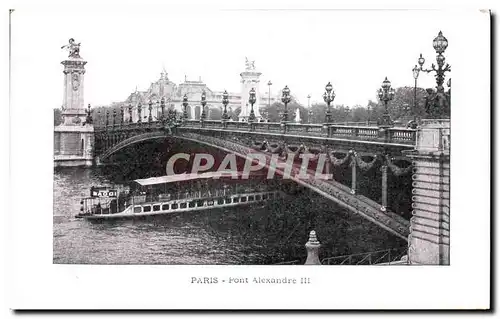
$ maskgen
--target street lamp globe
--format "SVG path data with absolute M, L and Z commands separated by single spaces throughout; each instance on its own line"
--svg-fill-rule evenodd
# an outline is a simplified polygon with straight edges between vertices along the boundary
M 333 87 L 329 81 L 328 83 L 325 87 L 326 92 L 330 93 L 332 91 Z
M 290 88 L 289 90 L 288 86 L 284 86 L 286 87 L 282 90 L 282 92 L 284 96 L 288 96 L 290 92 Z
M 438 54 L 436 58 L 438 65 L 444 65 L 445 57 L 443 55 L 439 54 Z
M 420 71 L 417 65 L 414 65 L 416 66 L 412 69 L 413 73 L 413 76 L 415 80 L 417 79 L 419 75 L 419 71 Z
M 394 88 L 391 88 L 389 91 L 389 99 L 392 100 L 394 98 L 395 92 Z
M 228 100 L 228 93 L 226 89 L 223 93 L 223 100 Z
M 387 90 L 391 87 L 391 83 L 387 78 L 386 76 L 385 79 L 382 84 L 382 88 L 385 90 Z
M 446 49 L 448 45 L 448 41 L 443 35 L 441 31 L 440 31 L 438 35 L 433 41 L 433 47 L 438 54 L 442 54 Z
M 378 92 L 378 96 L 381 100 L 383 97 L 384 93 L 382 89 L 380 88 L 379 88 Z
M 249 101 L 252 105 L 253 104 L 256 102 L 256 93 L 254 88 L 251 88 L 250 92 L 249 93 Z
M 421 53 L 420 52 L 420 56 L 418 60 L 418 63 L 422 69 L 424 62 L 425 64 L 425 59 L 423 57 Z

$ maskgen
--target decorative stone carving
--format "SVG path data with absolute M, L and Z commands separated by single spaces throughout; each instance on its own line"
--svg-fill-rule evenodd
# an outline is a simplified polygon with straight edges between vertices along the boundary
M 255 70 L 255 60 L 251 61 L 246 57 L 245 56 L 246 62 L 245 61 L 246 69 L 247 70 Z
M 65 49 L 68 50 L 69 54 L 68 57 L 73 58 L 81 58 L 79 54 L 80 48 L 80 43 L 76 43 L 74 39 L 72 38 L 69 39 L 69 44 L 62 46 L 61 49 Z
M 77 91 L 80 85 L 80 81 L 79 74 L 75 72 L 73 73 L 72 74 L 72 84 L 73 90 Z

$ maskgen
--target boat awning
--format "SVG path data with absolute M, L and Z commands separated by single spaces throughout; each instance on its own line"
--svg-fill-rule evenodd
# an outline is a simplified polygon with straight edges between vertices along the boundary
M 186 181 L 200 179 L 207 179 L 225 177 L 230 177 L 234 175 L 241 176 L 240 172 L 224 172 L 207 172 L 203 173 L 199 173 L 179 174 L 148 178 L 144 179 L 138 179 L 134 181 L 143 186 L 154 185 L 161 184 Z

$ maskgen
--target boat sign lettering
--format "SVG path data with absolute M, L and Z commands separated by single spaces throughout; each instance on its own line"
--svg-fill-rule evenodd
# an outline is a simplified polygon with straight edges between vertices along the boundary
M 105 197 L 117 197 L 117 190 L 104 188 L 98 188 L 95 187 L 91 188 L 91 197 L 96 197 L 100 198 Z

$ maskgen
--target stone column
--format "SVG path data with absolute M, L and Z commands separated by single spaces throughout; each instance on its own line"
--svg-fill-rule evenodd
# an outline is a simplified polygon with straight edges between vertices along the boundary
M 86 61 L 79 57 L 70 57 L 60 63 L 64 66 L 63 75 L 64 73 L 64 92 L 62 109 L 63 125 L 78 125 L 85 121 L 86 115 L 84 104 L 84 83 L 85 67 Z
M 415 264 L 450 265 L 449 249 L 450 241 L 449 233 L 450 211 L 450 124 L 450 120 L 423 120 L 422 125 L 418 128 L 416 149 L 407 155 L 413 159 L 414 172 L 413 177 L 412 203 L 413 211 L 410 226 L 408 257 L 408 263 Z

